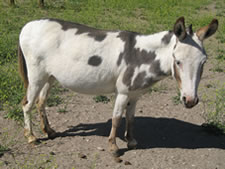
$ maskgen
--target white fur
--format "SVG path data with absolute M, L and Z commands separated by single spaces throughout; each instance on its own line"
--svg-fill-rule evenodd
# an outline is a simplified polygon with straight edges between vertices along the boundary
M 137 39 L 136 45 L 135 43 L 135 48 L 142 50 L 146 50 L 147 52 L 151 51 L 155 51 L 155 50 L 159 49 L 159 45 L 163 47 L 163 43 L 161 41 L 162 37 L 168 33 L 168 31 L 165 31 L 157 33 L 150 35 L 143 35 L 137 36 L 136 41 Z
M 53 76 L 64 86 L 78 92 L 91 94 L 108 93 L 115 91 L 115 85 L 119 72 L 116 64 L 118 55 L 124 50 L 124 42 L 116 37 L 119 33 L 108 33 L 106 38 L 101 42 L 95 41 L 94 38 L 90 37 L 85 34 L 75 35 L 76 29 L 72 29 L 65 31 L 62 30 L 58 23 L 53 22 L 49 22 L 41 20 L 28 23 L 23 29 L 20 36 L 20 42 L 22 50 L 26 58 L 26 62 L 28 66 L 28 74 L 31 84 L 34 76 L 30 74 L 40 74 L 37 76 Z M 99 67 L 94 67 L 87 64 L 89 57 L 94 55 L 100 55 L 103 61 Z M 29 65 L 35 65 L 44 72 L 36 73 Z M 59 40 L 61 44 L 59 48 L 57 46 Z
M 204 50 L 202 44 L 202 42 L 198 39 L 196 35 L 194 34 L 195 35 L 191 38 L 195 41 L 191 41 L 190 38 L 184 39 L 191 44 L 191 43 L 195 42 L 198 46 L 200 48 L 198 48 L 194 46 L 196 44 L 188 45 L 185 43 L 178 42 L 177 46 L 174 52 L 175 58 L 175 59 L 180 61 L 182 66 L 179 68 L 180 76 L 182 82 L 181 91 L 181 97 L 186 96 L 193 98 L 197 97 L 197 90 L 200 80 L 200 74 L 199 69 L 202 64 L 206 61 L 207 57 L 202 51 Z

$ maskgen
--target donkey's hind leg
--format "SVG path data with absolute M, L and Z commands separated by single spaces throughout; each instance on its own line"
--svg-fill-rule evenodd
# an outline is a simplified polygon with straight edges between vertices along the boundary
M 46 113 L 45 108 L 46 103 L 49 92 L 54 79 L 52 78 L 51 77 L 47 83 L 45 83 L 45 84 L 43 88 L 42 88 L 37 101 L 37 106 L 36 104 L 39 114 L 40 112 L 41 127 L 42 131 L 46 134 L 47 134 L 48 138 L 55 138 L 56 134 L 56 132 L 50 127 Z
M 26 95 L 23 99 L 22 105 L 23 103 L 24 120 L 25 125 L 24 128 L 24 134 L 26 138 L 27 136 L 28 142 L 29 143 L 31 143 L 36 141 L 36 138 L 33 133 L 32 129 L 31 112 L 33 105 L 39 93 L 42 86 L 33 84 L 29 84 L 28 88 L 27 89 Z

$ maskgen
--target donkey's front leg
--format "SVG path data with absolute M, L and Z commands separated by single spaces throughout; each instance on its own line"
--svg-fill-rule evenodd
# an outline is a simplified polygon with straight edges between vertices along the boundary
M 135 99 L 131 99 L 127 105 L 126 116 L 126 127 L 125 140 L 126 138 L 128 148 L 131 149 L 136 148 L 137 144 L 137 142 L 134 138 L 133 134 L 134 122 L 134 117 L 135 111 L 137 100 Z
M 112 126 L 109 138 L 109 149 L 115 157 L 119 156 L 118 149 L 119 151 L 119 149 L 116 143 L 116 136 L 117 128 L 119 127 L 122 116 L 124 109 L 127 104 L 128 100 L 128 96 L 123 94 L 118 94 L 116 99 L 113 113 L 112 122 Z

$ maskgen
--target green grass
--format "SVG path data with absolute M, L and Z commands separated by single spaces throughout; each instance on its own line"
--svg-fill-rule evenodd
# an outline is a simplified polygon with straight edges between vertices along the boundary
M 161 82 L 160 84 L 160 82 L 154 85 L 149 89 L 149 93 L 155 92 L 164 93 L 167 91 L 167 85 L 166 84 Z
M 181 96 L 179 89 L 177 89 L 177 95 L 176 95 L 172 97 L 172 101 L 174 105 L 177 105 L 182 103 L 180 99 L 180 94 Z
M 101 95 L 93 97 L 93 100 L 97 103 L 101 102 L 107 104 L 109 101 L 110 103 L 110 99 L 106 96 Z
M 54 155 L 48 154 L 50 155 L 46 154 L 37 154 L 35 155 L 31 154 L 31 155 L 25 158 L 22 162 L 20 161 L 16 161 L 17 167 L 19 169 L 31 169 L 35 168 L 40 169 L 42 168 L 47 169 L 54 169 L 58 168 L 58 164 L 57 166 L 56 161 Z
M 225 49 L 222 49 L 218 48 L 216 57 L 215 58 L 215 65 L 212 71 L 217 72 L 224 72 L 225 74 Z
M 223 49 L 219 49 L 218 51 L 218 55 L 216 57 L 217 60 L 221 61 L 225 61 L 225 50 Z
M 219 130 L 219 133 L 223 132 L 225 135 L 225 82 L 221 88 L 214 89 L 214 95 L 205 95 L 204 97 L 204 101 L 203 101 L 205 109 L 204 114 L 204 115 L 206 122 L 207 125 L 205 125 L 206 129 L 210 129 L 213 133 L 214 130 L 216 134 Z M 217 131 L 215 130 L 216 128 L 217 130 Z
M 23 0 L 16 0 L 16 7 L 10 7 L 7 1 L 1 1 L 0 4 L 0 83 L 0 110 L 3 110 L 7 112 L 6 117 L 21 121 L 23 116 L 20 103 L 24 94 L 23 85 L 18 75 L 17 68 L 17 56 L 16 56 L 19 33 L 22 27 L 29 21 L 42 18 L 59 18 L 84 24 L 98 28 L 113 30 L 128 30 L 148 34 L 165 30 L 171 30 L 176 19 L 181 16 L 185 16 L 187 24 L 193 23 L 193 27 L 195 30 L 208 24 L 212 18 L 218 18 L 220 26 L 216 36 L 216 38 L 221 46 L 224 46 L 225 40 L 225 9 L 225 4 L 224 0 L 199 0 L 195 1 L 191 0 L 125 0 L 73 0 L 57 0 L 59 1 L 46 0 L 44 9 L 38 8 L 37 0 L 31 0 L 27 1 Z M 58 93 L 54 90 L 58 90 L 58 87 L 53 87 L 50 97 L 48 101 L 48 106 L 56 106 L 63 102 Z M 223 65 L 219 66 L 216 71 L 224 72 L 224 47 L 218 50 L 217 60 Z M 206 9 L 206 6 L 212 3 L 216 5 L 216 12 L 210 12 L 208 8 L 205 13 L 199 16 L 199 11 Z M 99 95 L 96 100 L 104 100 Z M 152 90 L 158 90 L 160 89 L 154 88 Z
M 3 156 L 5 152 L 7 152 L 11 150 L 7 147 L 0 144 L 0 159 L 2 155 Z
M 0 134 L 0 142 L 1 140 L 0 145 L 0 159 L 2 155 L 3 157 L 4 153 L 11 151 L 10 150 L 10 148 L 9 147 L 13 145 L 14 145 L 15 142 L 13 138 L 15 136 L 11 137 L 13 136 L 9 135 L 9 132 L 7 128 L 3 128 L 3 126 Z

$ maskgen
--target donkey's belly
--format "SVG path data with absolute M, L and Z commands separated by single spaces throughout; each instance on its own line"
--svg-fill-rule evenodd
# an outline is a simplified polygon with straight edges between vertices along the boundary
M 102 69 L 87 69 L 89 68 L 85 66 L 81 66 L 83 67 L 79 69 L 78 67 L 74 68 L 71 69 L 67 71 L 64 69 L 64 71 L 52 75 L 59 81 L 59 83 L 65 87 L 77 92 L 87 94 L 96 94 L 111 93 L 115 91 L 115 88 L 116 78 L 106 70 Z
M 61 83 L 63 86 L 72 90 L 79 93 L 95 95 L 100 94 L 113 93 L 115 90 L 115 85 L 110 84 L 112 83 L 107 83 L 101 84 L 97 82 L 96 83 L 92 83 L 86 82 L 89 84 L 83 83 L 75 83 L 71 84 L 63 82 L 64 83 Z

